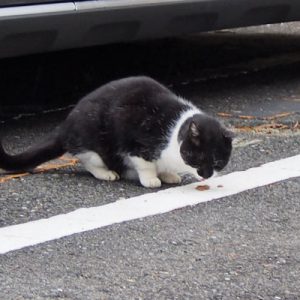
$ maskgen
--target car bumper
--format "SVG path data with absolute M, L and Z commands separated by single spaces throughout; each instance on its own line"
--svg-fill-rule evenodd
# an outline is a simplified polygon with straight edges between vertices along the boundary
M 300 0 L 266 0 L 262 1 L 244 0 L 116 0 L 99 0 L 97 1 L 61 2 L 57 3 L 21 5 L 0 7 L 0 57 L 6 57 L 73 48 L 135 40 L 158 38 L 183 34 L 254 25 L 284 22 L 300 20 Z

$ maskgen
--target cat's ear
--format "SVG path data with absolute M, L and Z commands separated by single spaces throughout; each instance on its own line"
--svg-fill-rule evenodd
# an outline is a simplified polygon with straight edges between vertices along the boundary
M 235 136 L 234 132 L 233 132 L 229 130 L 224 128 L 222 133 L 224 138 L 231 141 L 233 140 Z
M 195 122 L 192 121 L 190 124 L 189 129 L 190 135 L 192 138 L 196 138 L 199 137 L 200 134 L 199 130 L 196 125 Z

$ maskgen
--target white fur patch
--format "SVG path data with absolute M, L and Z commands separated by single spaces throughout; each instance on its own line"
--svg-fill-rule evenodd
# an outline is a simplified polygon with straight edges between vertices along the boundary
M 191 109 L 183 113 L 180 117 L 178 121 L 176 121 L 174 127 L 171 129 L 170 134 L 169 142 L 165 149 L 162 152 L 160 158 L 156 161 L 156 165 L 158 173 L 170 172 L 171 173 L 190 173 L 199 178 L 199 177 L 195 169 L 187 165 L 183 160 L 180 153 L 180 145 L 178 142 L 178 134 L 181 127 L 186 120 L 196 114 L 202 113 L 198 108 L 192 107 Z
M 91 151 L 90 151 L 85 152 L 80 154 L 75 155 L 82 163 L 87 171 L 89 171 L 94 177 L 98 179 L 112 181 L 117 180 L 121 177 L 115 171 L 109 170 L 108 170 L 101 157 L 95 152 Z
M 77 158 L 85 165 L 91 165 L 95 167 L 106 167 L 102 159 L 96 152 L 92 151 L 87 151 L 76 155 Z
M 194 104 L 187 100 L 179 96 L 177 97 L 177 101 L 183 104 L 187 105 L 192 109 L 198 110 L 198 109 Z
M 158 175 L 161 181 L 165 183 L 172 184 L 179 184 L 181 182 L 181 178 L 178 174 L 174 173 L 162 172 L 164 173 L 159 173 L 159 175 Z
M 129 166 L 131 165 L 137 172 L 139 177 L 139 179 L 142 185 L 146 187 L 159 187 L 161 186 L 161 182 L 159 178 L 157 176 L 157 172 L 155 163 L 147 161 L 142 158 L 135 156 L 128 156 Z

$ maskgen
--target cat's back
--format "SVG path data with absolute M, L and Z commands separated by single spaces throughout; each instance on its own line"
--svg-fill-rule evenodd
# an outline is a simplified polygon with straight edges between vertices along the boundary
M 135 77 L 128 77 L 110 82 L 100 87 L 84 97 L 75 107 L 68 116 L 66 122 L 66 127 L 78 128 L 82 131 L 100 127 L 105 130 L 112 126 L 122 131 L 131 131 L 141 124 L 146 124 L 147 128 L 157 127 L 158 122 L 165 131 L 174 121 L 178 119 L 182 112 L 190 109 L 193 105 L 178 97 L 166 87 L 153 79 L 145 76 L 137 76 Z
M 85 96 L 81 101 L 82 102 L 89 100 L 99 101 L 107 99 L 114 100 L 113 102 L 118 102 L 127 99 L 132 99 L 136 95 L 146 94 L 150 95 L 157 94 L 165 94 L 172 93 L 167 88 L 158 82 L 151 78 L 146 76 L 133 76 L 129 77 L 120 79 L 109 82 L 101 86 Z
M 171 91 L 161 84 L 150 77 L 144 76 L 133 76 L 112 81 L 101 86 L 88 94 L 81 99 L 80 100 L 71 112 L 69 116 L 76 115 L 76 118 L 79 114 L 83 115 L 92 112 L 96 113 L 101 111 L 114 109 L 118 106 L 140 105 L 144 102 L 151 104 L 153 99 L 161 98 L 164 94 L 164 99 L 173 97 L 174 96 Z
M 186 107 L 188 104 L 181 101 L 180 102 L 178 97 L 166 87 L 148 76 L 134 76 L 116 80 L 115 80 L 101 86 L 84 97 L 79 102 L 71 112 L 68 119 L 86 118 L 86 116 L 94 117 L 96 116 L 109 115 L 116 114 L 127 111 L 128 112 L 132 112 L 142 111 L 149 114 L 153 111 L 159 111 L 163 113 L 165 111 L 179 111 Z

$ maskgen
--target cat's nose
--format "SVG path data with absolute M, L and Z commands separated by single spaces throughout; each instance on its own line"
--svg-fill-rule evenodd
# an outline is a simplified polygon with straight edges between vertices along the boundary
M 198 169 L 197 171 L 198 175 L 206 179 L 209 178 L 213 175 L 213 169 L 209 169 L 211 168 L 207 169 Z

